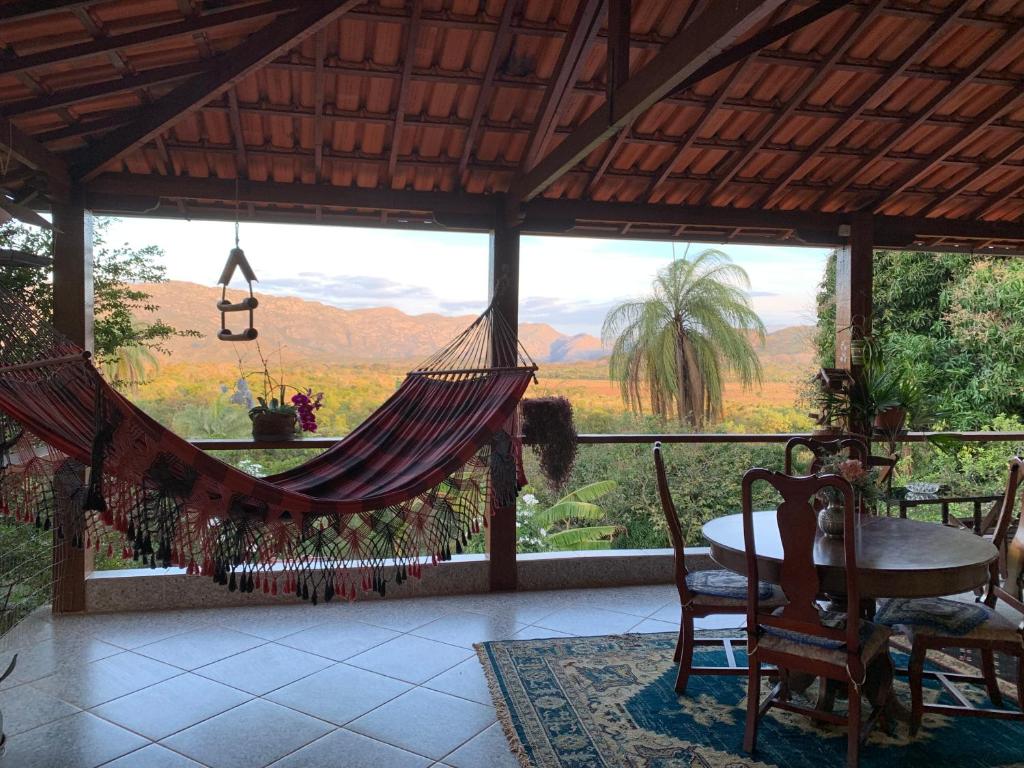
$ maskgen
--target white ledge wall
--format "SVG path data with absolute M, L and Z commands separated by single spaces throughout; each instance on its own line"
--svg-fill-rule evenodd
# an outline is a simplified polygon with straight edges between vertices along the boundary
M 86 611 L 94 612 L 153 610 L 291 603 L 302 602 L 293 595 L 269 595 L 257 590 L 252 593 L 232 592 L 205 576 L 188 576 L 183 569 L 134 569 L 92 572 L 86 580 Z M 518 557 L 519 591 L 590 588 L 670 583 L 673 579 L 673 556 L 671 548 L 650 550 L 612 550 L 585 552 L 524 554 Z M 387 595 L 394 598 L 480 593 L 488 593 L 488 560 L 486 555 L 460 555 L 445 563 L 424 568 L 422 579 L 411 578 L 400 586 L 390 583 Z M 687 565 L 690 570 L 718 568 L 705 548 L 688 548 Z M 359 600 L 379 599 L 375 592 L 360 594 Z

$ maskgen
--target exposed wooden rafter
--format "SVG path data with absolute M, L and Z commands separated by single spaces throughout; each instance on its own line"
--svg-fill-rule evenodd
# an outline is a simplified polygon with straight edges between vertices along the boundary
M 0 153 L 49 177 L 50 180 L 66 190 L 70 180 L 67 166 L 63 159 L 50 151 L 31 137 L 15 126 L 7 119 L 0 117 Z
M 507 58 L 513 36 L 511 30 L 512 20 L 523 0 L 506 0 L 493 40 L 492 47 L 483 79 L 480 84 L 473 112 L 465 139 L 459 162 L 457 179 L 463 184 L 469 161 L 472 155 L 480 125 L 491 103 L 495 89 L 495 79 L 498 69 Z
M 300 9 L 262 28 L 241 44 L 211 63 L 210 69 L 178 86 L 166 96 L 147 109 L 142 119 L 128 128 L 108 134 L 77 159 L 74 172 L 77 178 L 87 180 L 98 174 L 108 163 L 117 160 L 162 132 L 168 127 L 210 100 L 222 94 L 238 81 L 299 43 L 358 4 L 360 0 L 317 0 L 304 3 Z
M 276 0 L 215 12 L 169 24 L 165 24 L 116 35 L 103 35 L 91 41 L 0 60 L 0 74 L 10 74 L 55 64 L 64 65 L 92 57 L 118 51 L 133 46 L 160 41 L 177 36 L 193 34 L 198 31 L 237 23 L 282 15 L 302 5 L 296 0 Z
M 788 99 L 779 111 L 775 112 L 765 121 L 756 135 L 748 139 L 746 150 L 736 153 L 721 170 L 716 169 L 719 180 L 703 197 L 702 202 L 708 202 L 718 196 L 747 165 L 799 106 L 807 100 L 832 73 L 832 68 L 860 38 L 860 34 L 881 15 L 886 0 L 872 0 L 871 5 L 855 20 L 837 45 L 833 47 L 818 69 L 812 72 Z
M 798 162 L 777 182 L 775 186 L 759 203 L 768 206 L 773 205 L 781 194 L 828 145 L 840 142 L 853 130 L 871 102 L 881 103 L 905 74 L 914 58 L 927 52 L 963 13 L 971 0 L 955 0 L 926 30 L 921 33 L 887 69 L 881 80 L 865 91 L 846 111 L 835 126 L 816 140 L 804 153 Z
M 524 173 L 533 168 L 549 143 L 558 122 L 566 95 L 570 93 L 597 33 L 600 17 L 606 0 L 580 0 L 569 32 L 564 41 L 549 85 L 544 94 L 539 111 L 524 152 L 521 166 Z
M 737 0 L 727 8 L 718 7 L 706 11 L 684 29 L 641 70 L 624 84 L 615 98 L 621 111 L 614 120 L 609 112 L 607 103 L 596 110 L 570 135 L 528 173 L 517 179 L 509 191 L 510 209 L 533 198 L 618 130 L 703 68 L 725 49 L 763 21 L 784 0 Z
M 972 214 L 973 218 L 985 219 L 989 215 L 995 212 L 1008 201 L 1019 196 L 1024 195 L 1024 176 L 1022 178 L 1010 184 L 997 192 L 990 198 L 986 198 L 985 202 L 979 210 Z
M 902 136 L 917 129 L 948 99 L 971 82 L 995 60 L 1006 53 L 1012 47 L 1019 44 L 1024 35 L 1024 25 L 1005 34 L 986 48 L 973 64 L 946 88 L 933 97 L 908 124 L 900 128 L 899 135 L 887 140 L 862 163 L 857 166 L 835 183 L 834 189 L 819 202 L 824 203 L 843 193 L 860 175 L 873 168 L 881 160 L 898 144 Z
M 607 98 L 612 116 L 616 115 L 615 94 L 628 80 L 630 73 L 631 0 L 608 0 L 607 88 Z
M 399 83 L 396 101 L 394 123 L 392 131 L 388 165 L 388 179 L 389 185 L 393 184 L 397 167 L 399 152 L 404 125 L 405 114 L 408 102 L 412 71 L 415 60 L 416 49 L 420 28 L 420 23 L 423 7 L 423 0 L 413 0 L 412 19 L 406 31 L 407 37 L 402 68 L 402 73 Z
M 982 133 L 987 130 L 993 121 L 1024 102 L 1024 80 L 1015 92 L 1009 92 L 980 113 L 966 130 L 953 137 L 932 152 L 930 158 L 914 168 L 907 171 L 875 205 L 876 210 L 924 178 L 952 154 L 968 146 Z
M 314 156 L 314 177 L 317 184 L 322 180 L 323 164 L 324 124 L 323 118 L 325 95 L 325 85 L 324 62 L 326 55 L 327 40 L 325 31 L 321 29 L 316 34 L 314 41 L 314 57 L 315 61 L 314 80 L 313 136 Z
M 963 179 L 950 189 L 943 191 L 939 199 L 929 205 L 921 211 L 919 215 L 927 215 L 951 203 L 973 186 L 998 170 L 1003 169 L 1005 164 L 1016 154 L 1024 150 L 1024 137 L 1022 137 L 991 158 L 981 158 L 978 169 Z

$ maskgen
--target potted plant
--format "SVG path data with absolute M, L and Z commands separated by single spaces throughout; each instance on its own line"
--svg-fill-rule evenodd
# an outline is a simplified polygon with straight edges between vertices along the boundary
M 312 388 L 297 388 L 271 376 L 268 363 L 257 342 L 257 349 L 263 370 L 246 373 L 240 364 L 240 377 L 230 401 L 249 407 L 248 415 L 252 423 L 252 433 L 254 441 L 269 442 L 278 442 L 291 439 L 301 432 L 317 432 L 316 411 L 322 407 L 323 393 L 314 394 Z M 263 394 L 254 397 L 247 380 L 252 376 L 259 376 Z
M 924 416 L 924 397 L 921 388 L 909 378 L 902 367 L 886 362 L 877 343 L 870 341 L 865 344 L 864 363 L 860 379 L 850 390 L 851 415 L 861 424 L 872 427 L 878 432 L 892 440 L 904 427 L 910 418 L 919 419 Z

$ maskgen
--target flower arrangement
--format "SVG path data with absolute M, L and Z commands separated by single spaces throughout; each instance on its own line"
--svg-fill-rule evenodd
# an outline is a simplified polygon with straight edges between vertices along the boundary
M 253 438 L 268 440 L 285 439 L 299 429 L 304 432 L 316 432 L 318 428 L 316 413 L 323 405 L 323 392 L 314 393 L 311 387 L 300 388 L 283 382 L 283 372 L 279 378 L 272 377 L 269 363 L 257 341 L 256 348 L 263 368 L 256 371 L 245 371 L 243 361 L 239 356 L 240 377 L 230 401 L 248 407 L 248 415 L 253 424 Z M 249 377 L 258 376 L 262 393 L 255 396 L 249 385 Z
M 878 475 L 877 469 L 866 469 L 859 459 L 847 458 L 840 455 L 826 457 L 817 472 L 818 475 L 837 475 L 849 482 L 853 489 L 856 499 L 867 505 L 877 500 L 879 496 Z M 831 502 L 841 502 L 842 494 L 835 487 L 827 487 L 820 492 Z

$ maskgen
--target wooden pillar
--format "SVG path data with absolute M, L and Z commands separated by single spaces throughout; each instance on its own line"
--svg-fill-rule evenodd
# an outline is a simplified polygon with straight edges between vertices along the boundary
M 495 227 L 490 236 L 489 298 L 495 299 L 495 309 L 512 329 L 518 329 L 519 269 L 520 239 L 518 230 L 505 224 L 500 204 Z M 487 528 L 487 550 L 489 557 L 489 569 L 490 589 L 494 591 L 513 590 L 517 588 L 517 558 L 516 509 L 514 504 L 510 507 L 496 507 L 491 510 Z M 492 364 L 499 366 L 513 366 L 517 364 L 516 359 L 508 359 L 509 352 L 506 345 L 493 345 L 491 352 Z
M 836 322 L 835 367 L 850 371 L 856 382 L 861 371 L 859 358 L 853 352 L 854 343 L 870 337 L 873 309 L 873 256 L 874 234 L 873 218 L 868 214 L 855 214 L 851 222 L 846 244 L 837 250 L 835 299 L 836 303 Z M 870 434 L 870 424 L 850 424 L 850 430 L 862 434 Z
M 94 347 L 93 338 L 94 307 L 93 302 L 93 219 L 91 211 L 86 210 L 76 195 L 69 204 L 53 204 L 53 257 L 54 326 L 74 342 L 91 351 Z M 55 613 L 80 612 L 85 609 L 85 579 L 93 565 L 92 551 L 72 546 L 68 538 L 57 543 L 54 558 L 54 583 L 53 609 Z

